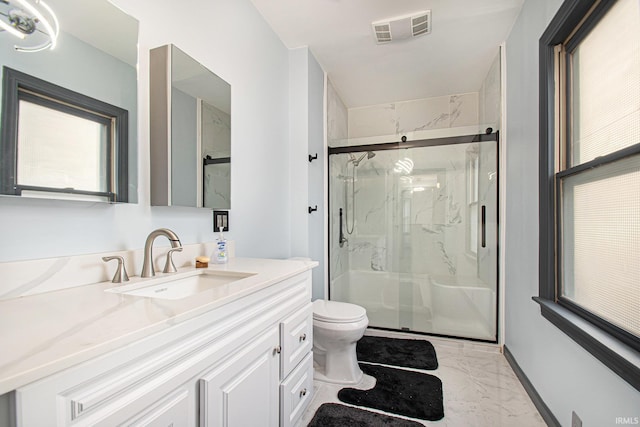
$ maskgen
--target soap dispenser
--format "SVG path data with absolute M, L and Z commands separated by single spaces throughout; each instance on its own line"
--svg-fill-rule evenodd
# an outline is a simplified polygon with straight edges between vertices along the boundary
M 213 262 L 219 264 L 223 264 L 228 261 L 227 248 L 227 242 L 223 235 L 223 227 L 219 227 L 219 237 L 216 241 L 214 251 L 211 258 Z

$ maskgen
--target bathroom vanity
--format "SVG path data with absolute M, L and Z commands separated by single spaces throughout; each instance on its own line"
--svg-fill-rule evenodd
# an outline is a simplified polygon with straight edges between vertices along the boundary
M 318 263 L 289 260 L 232 259 L 228 264 L 211 266 L 201 273 L 192 267 L 182 269 L 174 276 L 179 280 L 201 274 L 226 278 L 223 284 L 174 299 L 171 293 L 158 297 L 135 295 L 135 289 L 147 287 L 145 279 L 135 278 L 119 291 L 110 283 L 99 283 L 0 302 L 0 321 L 4 325 L 14 317 L 28 323 L 11 337 L 17 341 L 14 347 L 6 340 L 11 333 L 2 329 L 4 353 L 0 366 L 0 384 L 3 393 L 14 388 L 17 426 L 112 426 L 117 425 L 144 426 L 290 426 L 296 423 L 313 395 L 311 269 Z M 167 276 L 158 275 L 154 283 L 166 281 Z

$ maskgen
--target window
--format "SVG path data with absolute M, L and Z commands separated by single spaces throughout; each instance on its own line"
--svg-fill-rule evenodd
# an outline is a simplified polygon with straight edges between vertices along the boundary
M 566 0 L 541 39 L 540 146 L 540 297 L 536 299 L 542 306 L 542 314 L 640 391 L 640 207 L 640 3 L 636 0 L 586 1 Z
M 79 200 L 120 202 L 127 201 L 127 111 L 5 67 L 4 74 L 2 128 L 2 155 L 0 182 L 3 194 L 26 195 L 33 197 L 50 197 Z

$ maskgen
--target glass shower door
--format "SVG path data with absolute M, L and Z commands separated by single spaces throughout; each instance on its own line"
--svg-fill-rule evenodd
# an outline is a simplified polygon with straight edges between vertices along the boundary
M 356 303 L 366 308 L 371 326 L 400 329 L 399 312 L 398 276 L 390 273 L 394 270 L 390 258 L 394 235 L 393 226 L 397 181 L 388 177 L 388 171 L 397 161 L 398 153 L 393 151 L 365 151 L 330 155 L 330 299 Z
M 366 308 L 372 327 L 492 341 L 496 341 L 497 281 L 497 214 L 498 210 L 497 185 L 497 143 L 492 141 L 334 154 L 330 156 L 331 264 L 330 269 L 330 299 L 360 304 Z

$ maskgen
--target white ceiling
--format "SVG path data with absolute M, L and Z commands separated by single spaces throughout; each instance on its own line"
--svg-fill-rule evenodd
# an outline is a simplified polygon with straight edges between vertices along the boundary
M 518 14 L 524 0 L 251 0 L 255 6 L 288 48 L 308 46 L 333 83 L 348 108 L 453 94 L 478 91 L 501 44 L 506 38 Z M 373 37 L 371 23 L 428 9 L 432 11 L 432 33 L 412 39 L 378 46 Z

